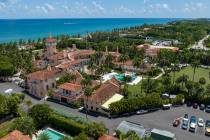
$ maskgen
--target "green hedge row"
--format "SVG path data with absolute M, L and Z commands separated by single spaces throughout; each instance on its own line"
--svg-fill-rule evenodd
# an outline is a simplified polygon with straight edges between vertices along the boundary
M 61 116 L 56 114 L 52 114 L 52 115 L 49 120 L 49 124 L 53 125 L 51 126 L 54 127 L 59 130 L 59 129 L 63 128 L 61 129 L 67 133 L 71 134 L 72 136 L 77 135 L 82 132 L 85 128 L 85 126 L 72 120 Z

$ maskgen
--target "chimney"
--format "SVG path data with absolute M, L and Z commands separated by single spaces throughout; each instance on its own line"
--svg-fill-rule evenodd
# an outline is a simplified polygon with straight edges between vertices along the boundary
M 67 56 L 67 51 L 65 50 L 63 50 L 63 57 L 66 58 Z
M 48 63 L 47 70 L 48 71 L 52 71 L 51 65 L 49 64 Z
M 106 45 L 106 53 L 108 53 L 108 47 Z
M 119 53 L 119 49 L 117 45 L 117 48 L 116 53 Z
M 77 49 L 76 44 L 72 44 L 73 51 L 74 50 L 76 50 Z

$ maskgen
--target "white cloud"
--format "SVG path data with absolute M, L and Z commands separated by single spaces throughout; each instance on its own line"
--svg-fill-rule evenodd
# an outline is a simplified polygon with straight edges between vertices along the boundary
M 36 11 L 34 12 L 38 13 L 36 12 L 41 12 L 46 14 L 50 13 L 50 12 L 55 10 L 54 6 L 48 3 L 45 4 L 41 6 L 39 5 L 35 6 Z
M 135 13 L 135 11 L 128 8 L 123 5 L 121 5 L 118 9 L 117 11 L 121 13 L 131 14 Z
M 150 1 L 151 0 L 144 0 L 144 3 L 146 3 Z
M 0 10 L 6 8 L 6 4 L 2 2 L 0 2 Z
M 186 3 L 183 9 L 183 10 L 185 13 L 196 12 L 197 10 L 197 12 L 202 10 L 205 9 L 206 9 L 206 7 L 203 3 L 199 2 L 195 3 L 193 2 L 189 2 L 191 3 Z
M 95 1 L 92 2 L 92 3 L 94 7 L 95 8 L 101 11 L 104 11 L 105 9 L 103 6 Z

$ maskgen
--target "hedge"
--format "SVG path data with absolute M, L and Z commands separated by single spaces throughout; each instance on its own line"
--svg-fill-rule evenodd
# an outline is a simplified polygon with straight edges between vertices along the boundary
M 59 130 L 60 129 L 61 129 L 67 133 L 68 133 L 73 136 L 76 135 L 77 135 L 82 132 L 85 128 L 85 126 L 70 119 L 68 119 L 59 115 L 55 114 L 52 114 L 50 118 L 49 123 L 50 125 L 51 123 L 52 127 L 54 127 Z

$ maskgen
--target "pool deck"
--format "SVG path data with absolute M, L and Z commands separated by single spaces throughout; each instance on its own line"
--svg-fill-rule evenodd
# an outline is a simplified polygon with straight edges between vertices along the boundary
M 104 83 L 109 80 L 113 77 L 115 77 L 113 76 L 119 73 L 113 72 L 109 73 L 108 73 L 102 76 L 102 80 L 103 78 L 102 82 Z M 139 83 L 142 79 L 142 77 L 141 76 L 137 76 L 136 79 L 131 82 L 127 83 L 130 85 L 135 85 Z M 125 73 L 125 75 L 130 75 L 133 73 Z

